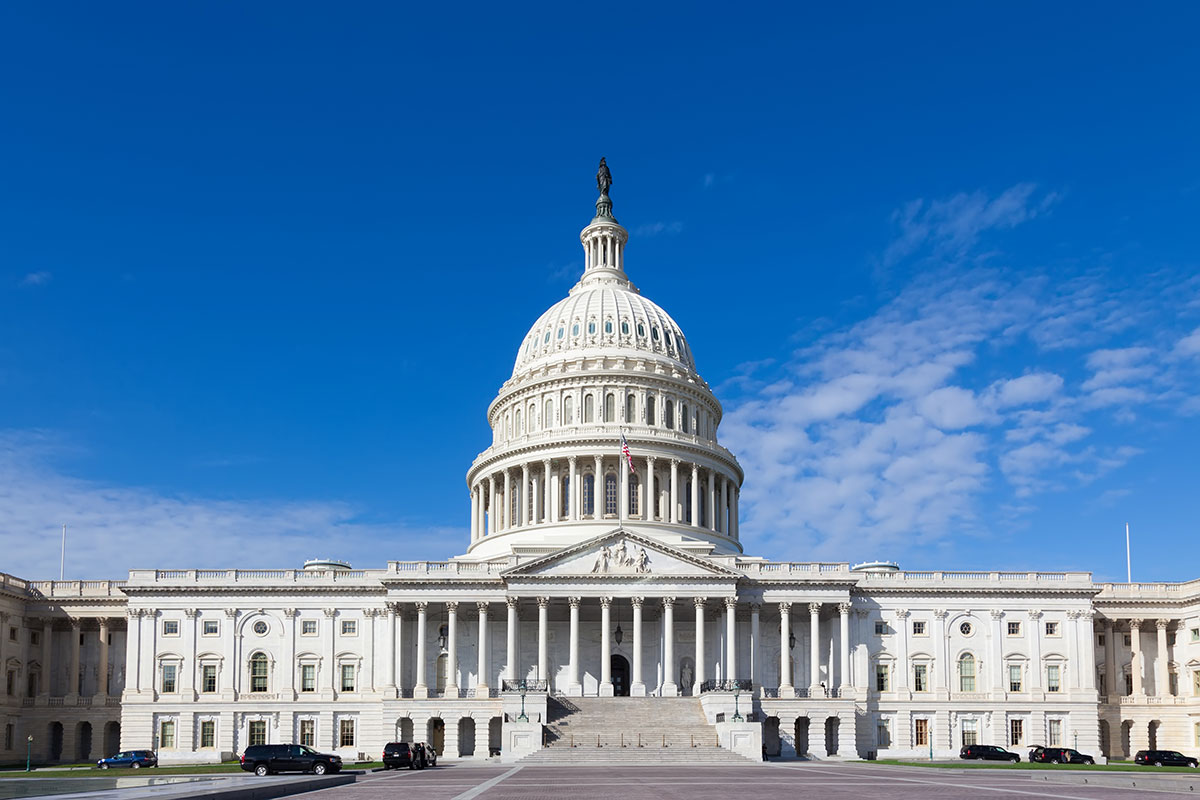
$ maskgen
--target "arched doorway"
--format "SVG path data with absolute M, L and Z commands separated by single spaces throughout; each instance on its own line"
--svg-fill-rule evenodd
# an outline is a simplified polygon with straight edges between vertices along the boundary
M 825 746 L 826 754 L 830 756 L 837 755 L 838 749 L 838 739 L 840 723 L 839 717 L 828 717 L 825 722 Z
M 1112 746 L 1109 722 L 1105 720 L 1100 720 L 1099 724 L 1100 750 L 1106 757 L 1111 758 L 1115 757 Z
M 797 755 L 802 757 L 807 755 L 810 751 L 809 741 L 810 721 L 809 717 L 798 717 L 795 722 L 795 747 Z
M 491 718 L 489 722 L 488 755 L 499 755 L 502 747 L 502 729 L 503 717 L 498 716 Z
M 1158 749 L 1158 732 L 1161 726 L 1161 721 L 1157 720 L 1154 720 L 1149 723 L 1148 730 L 1148 741 L 1149 749 L 1154 750 Z
M 58 722 L 51 722 L 48 727 L 48 756 L 50 761 L 56 762 L 61 760 L 62 755 L 64 732 L 62 723 Z
M 438 756 L 442 756 L 444 749 L 444 734 L 445 728 L 444 721 L 440 718 L 435 717 L 430 719 L 427 724 L 427 743 L 433 747 Z
M 106 758 L 113 755 L 120 750 L 120 722 L 112 721 L 106 724 L 104 731 L 104 751 L 101 755 Z
M 780 726 L 779 717 L 771 716 L 765 720 L 763 727 L 763 743 L 764 751 L 767 756 L 777 756 L 781 755 Z
M 629 696 L 629 689 L 630 667 L 628 660 L 620 655 L 615 654 L 611 656 L 611 673 L 614 692 L 615 696 L 625 697 Z
M 476 729 L 475 720 L 470 717 L 462 717 L 458 723 L 458 756 L 474 756 L 476 748 Z
M 400 718 L 397 723 L 397 741 L 407 743 L 414 743 L 413 728 L 413 721 L 409 718 Z
M 76 746 L 75 761 L 89 761 L 91 755 L 93 730 L 90 722 L 84 721 L 78 724 L 76 728 Z
M 1121 755 L 1126 758 L 1132 756 L 1131 739 L 1131 733 L 1133 722 L 1126 720 L 1121 723 Z

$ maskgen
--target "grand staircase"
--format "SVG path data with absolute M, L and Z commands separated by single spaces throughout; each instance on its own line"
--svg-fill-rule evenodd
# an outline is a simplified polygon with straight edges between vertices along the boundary
M 520 763 L 531 765 L 566 764 L 577 765 L 593 763 L 652 764 L 701 763 L 706 764 L 750 764 L 755 762 L 718 746 L 716 730 L 705 718 L 697 698 L 689 697 L 673 698 L 577 698 L 551 697 L 548 701 L 546 747 L 522 759 Z

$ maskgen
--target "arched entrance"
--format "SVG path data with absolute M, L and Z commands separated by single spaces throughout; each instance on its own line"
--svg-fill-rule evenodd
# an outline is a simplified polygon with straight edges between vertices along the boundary
M 89 761 L 91 755 L 93 730 L 90 722 L 84 721 L 78 724 L 76 728 L 76 746 L 75 761 Z
M 458 756 L 474 756 L 476 748 L 476 729 L 475 720 L 470 717 L 462 717 L 458 723 Z
M 413 721 L 409 718 L 400 718 L 397 724 L 397 741 L 407 743 L 414 743 L 413 730 Z
M 764 751 L 767 756 L 777 756 L 781 755 L 780 727 L 780 721 L 778 717 L 772 716 L 765 720 L 762 734 Z
M 489 731 L 488 752 L 489 756 L 500 754 L 502 745 L 502 728 L 503 718 L 498 716 L 490 718 L 489 725 Z
M 64 731 L 62 723 L 58 722 L 51 722 L 48 727 L 48 756 L 50 761 L 56 762 L 61 760 L 63 747 Z
M 840 725 L 840 721 L 838 717 L 828 717 L 825 722 L 825 746 L 826 754 L 830 756 L 837 755 L 838 749 L 838 738 Z
M 1154 750 L 1158 749 L 1158 732 L 1161 726 L 1161 721 L 1157 720 L 1154 720 L 1149 723 L 1148 730 L 1148 739 L 1149 749 Z
M 113 721 L 106 724 L 104 731 L 104 752 L 100 755 L 107 757 L 114 755 L 120 748 L 120 722 Z
M 795 720 L 794 729 L 794 735 L 795 747 L 797 755 L 803 757 L 810 753 L 809 737 L 810 725 L 810 719 L 807 717 L 799 717 Z
M 444 721 L 440 718 L 430 718 L 427 724 L 427 743 L 431 745 L 439 756 L 443 755 L 444 747 L 444 736 L 445 728 Z
M 615 696 L 625 697 L 629 696 L 630 688 L 629 690 L 630 667 L 628 660 L 620 655 L 615 654 L 611 656 L 611 673 L 614 692 Z

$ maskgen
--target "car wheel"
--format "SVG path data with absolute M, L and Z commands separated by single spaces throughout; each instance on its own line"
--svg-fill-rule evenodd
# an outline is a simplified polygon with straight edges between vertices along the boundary
M 1162 767 L 1163 766 L 1163 762 L 1159 761 L 1155 761 L 1157 762 L 1154 762 L 1154 766 L 1158 767 Z
M 325 774 L 326 770 L 326 764 L 317 762 L 312 768 L 313 774 L 317 775 L 321 775 Z
M 1014 757 L 1010 759 L 1010 763 L 1014 763 L 1014 764 L 1019 762 L 1019 757 Z
M 255 766 L 254 774 L 260 777 L 267 776 L 269 773 L 269 767 L 265 764 L 259 764 Z
M 1055 764 L 1056 765 L 1060 763 L 1061 762 L 1057 759 L 1051 759 L 1050 762 L 1051 764 Z
M 142 765 L 138 762 L 134 762 L 131 766 L 135 769 L 140 769 Z
M 109 769 L 109 765 L 107 764 L 102 764 L 101 763 L 100 768 L 105 770 Z

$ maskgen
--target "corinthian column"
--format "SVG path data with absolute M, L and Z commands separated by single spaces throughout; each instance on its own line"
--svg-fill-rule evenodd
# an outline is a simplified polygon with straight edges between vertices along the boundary
M 821 603 L 809 603 L 811 636 L 810 645 L 810 697 L 819 697 L 823 695 L 819 677 L 820 663 L 820 628 L 819 619 Z
M 601 663 L 600 668 L 601 680 L 599 691 L 600 697 L 611 697 L 614 693 L 611 676 L 611 597 L 600 597 L 601 611 Z
M 569 597 L 569 655 L 570 659 L 568 672 L 567 693 L 571 696 L 582 696 L 582 687 L 579 675 L 579 612 L 581 601 L 581 597 Z
M 657 515 L 658 509 L 658 500 L 655 485 L 655 458 L 649 455 L 646 459 L 647 464 L 646 479 L 646 497 L 644 518 L 648 521 L 654 521 Z
M 506 597 L 507 611 L 506 676 L 508 680 L 515 681 L 518 677 L 517 651 L 518 621 L 518 609 L 519 599 L 515 597 Z
M 1167 629 L 1170 623 L 1170 619 L 1156 619 L 1157 635 L 1157 648 L 1155 666 L 1155 695 L 1159 697 L 1170 697 L 1169 684 Z
M 1139 696 L 1144 695 L 1143 680 L 1143 669 L 1140 636 L 1140 630 L 1143 619 L 1131 619 L 1129 623 L 1131 635 L 1131 667 L 1133 688 L 1132 695 Z
M 633 611 L 633 654 L 632 675 L 630 691 L 631 696 L 646 696 L 646 688 L 642 678 L 642 649 L 643 645 L 642 632 L 642 611 L 643 597 L 633 597 L 631 600 Z
M 779 696 L 783 698 L 789 698 L 794 696 L 794 689 L 792 684 L 790 651 L 791 647 L 790 617 L 791 603 L 782 601 L 779 605 L 780 621 L 780 662 L 779 669 L 780 673 Z
M 705 615 L 706 597 L 694 597 L 693 601 L 695 609 L 695 682 L 693 690 L 693 696 L 699 696 L 701 686 L 706 680 L 705 657 Z
M 700 527 L 699 483 L 699 469 L 697 464 L 693 463 L 691 474 L 691 490 L 689 494 L 689 500 L 691 507 L 691 527 Z
M 679 502 L 680 504 L 678 481 L 678 467 L 679 463 L 678 459 L 671 459 L 670 488 L 671 506 L 670 508 L 669 519 L 671 523 L 675 524 L 679 523 Z
M 548 668 L 548 608 L 550 601 L 550 597 L 537 597 L 538 611 L 538 670 L 537 679 L 547 681 L 546 688 L 550 691 Z
M 840 603 L 838 607 L 840 618 L 840 655 L 839 696 L 845 697 L 847 692 L 851 689 L 850 674 L 850 633 L 849 616 L 851 608 L 851 603 Z
M 736 630 L 736 619 L 737 597 L 726 597 L 725 600 L 726 614 L 726 680 L 737 680 L 737 653 Z
M 426 681 L 426 634 L 427 612 L 428 603 L 424 601 L 415 602 L 417 613 L 416 643 L 417 647 L 414 681 L 414 698 L 422 699 L 428 697 L 428 687 Z
M 673 597 L 663 597 L 664 655 L 664 680 L 662 688 L 662 696 L 667 697 L 679 696 L 678 686 L 674 679 L 676 674 L 674 651 L 674 634 Z
M 485 601 L 477 602 L 478 616 L 478 655 L 476 696 L 482 698 L 488 697 L 490 692 L 488 681 L 489 675 L 487 629 L 489 604 Z
M 452 698 L 459 698 L 457 650 L 457 613 L 458 603 L 452 601 L 445 603 L 447 614 L 447 681 L 445 689 L 445 695 Z

